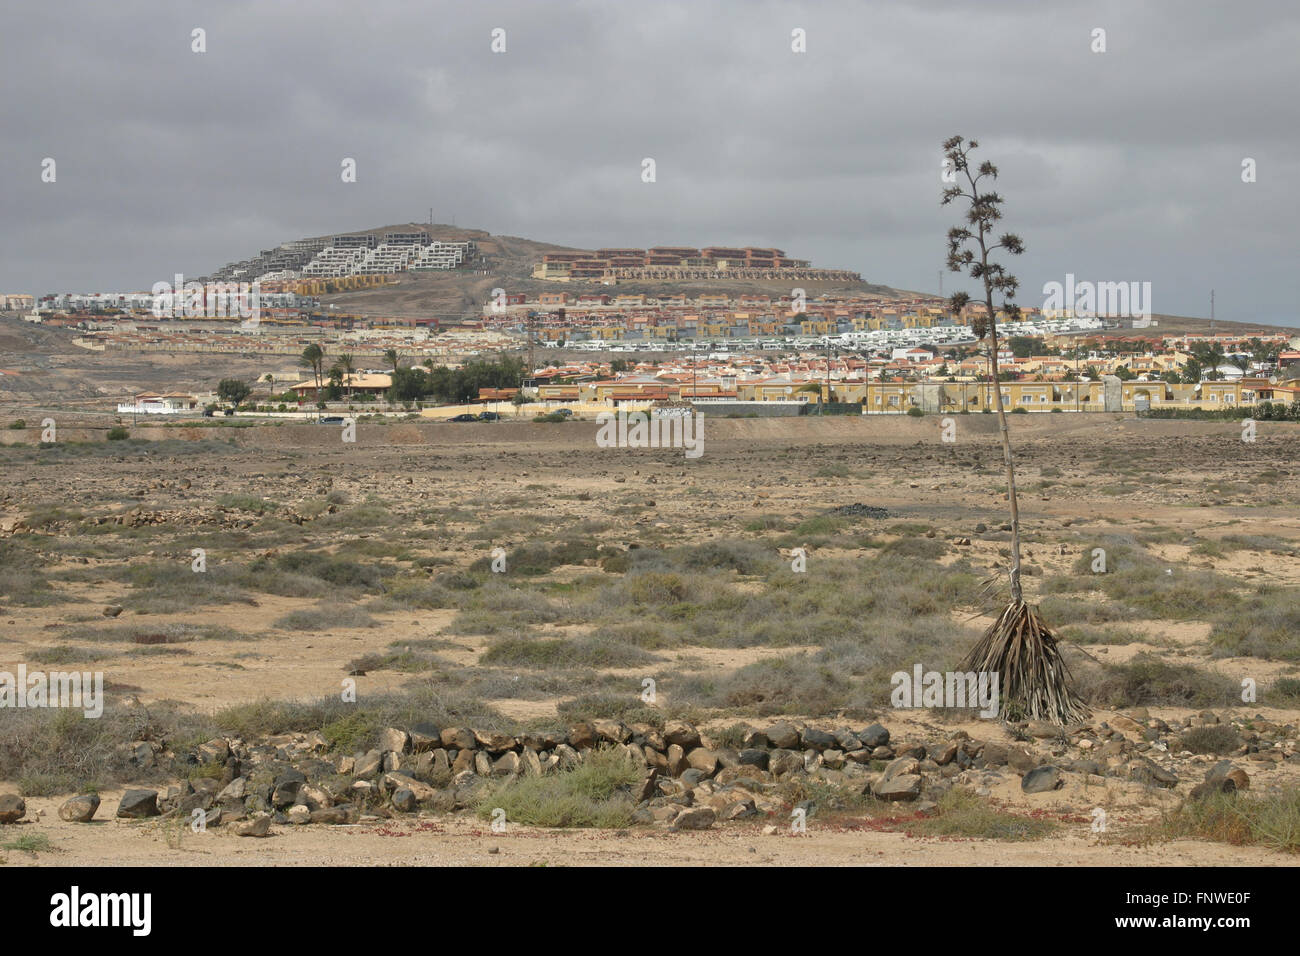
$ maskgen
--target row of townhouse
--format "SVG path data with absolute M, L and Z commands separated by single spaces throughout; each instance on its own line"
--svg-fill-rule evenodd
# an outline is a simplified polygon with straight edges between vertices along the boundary
M 903 412 L 912 407 L 934 412 L 980 412 L 997 407 L 991 382 L 881 381 L 855 377 L 818 376 L 809 372 L 785 372 L 748 380 L 711 373 L 701 378 L 682 371 L 659 375 L 639 374 L 577 382 L 539 384 L 537 391 L 541 400 L 615 404 L 664 400 L 727 398 L 748 402 L 804 401 L 861 404 L 865 413 Z M 1290 402 L 1300 400 L 1300 380 L 1279 383 L 1246 378 L 1230 382 L 1204 382 L 1193 385 L 1173 385 L 1161 382 L 1124 382 L 1111 375 L 1099 381 L 1065 382 L 1036 380 L 1004 382 L 1000 386 L 1005 407 L 1034 411 L 1132 411 L 1144 408 L 1177 407 L 1222 408 L 1268 401 Z

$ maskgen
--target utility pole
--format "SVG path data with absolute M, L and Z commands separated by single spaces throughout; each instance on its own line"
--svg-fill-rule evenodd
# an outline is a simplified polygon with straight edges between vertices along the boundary
M 1215 319 L 1215 290 L 1212 288 L 1210 299 L 1211 308 L 1210 323 L 1210 329 L 1211 333 L 1213 335 Z
M 534 352 L 534 329 L 536 312 L 530 310 L 527 314 L 528 354 L 528 363 L 527 376 L 531 379 L 534 374 L 535 369 Z
M 828 404 L 831 396 L 830 381 L 831 340 L 828 332 L 826 340 L 827 345 L 826 356 L 826 402 Z

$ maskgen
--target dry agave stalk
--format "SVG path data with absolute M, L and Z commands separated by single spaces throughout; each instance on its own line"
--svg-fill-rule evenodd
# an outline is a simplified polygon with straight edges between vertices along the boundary
M 999 692 L 1002 703 L 1001 712 L 1004 717 L 1042 720 L 1065 726 L 1088 718 L 1088 709 L 1072 690 L 1069 669 L 1061 653 L 1057 639 L 1039 616 L 1037 608 L 1024 602 L 1014 600 L 1005 606 L 994 623 L 988 628 L 960 665 L 959 670 L 999 674 Z
M 1088 710 L 1072 689 L 1070 676 L 1055 637 L 1040 618 L 1037 609 L 1024 601 L 1021 583 L 1021 557 L 1019 512 L 1008 422 L 999 377 L 995 291 L 1004 295 L 1006 313 L 1014 318 L 1020 311 L 1012 302 L 1019 281 L 1000 264 L 990 261 L 989 254 L 999 249 L 1016 256 L 1025 249 L 1019 237 L 1008 232 L 993 242 L 993 230 L 1001 215 L 1002 196 L 990 191 L 981 192 L 980 181 L 997 179 L 997 167 L 985 160 L 973 174 L 967 158 L 978 143 L 953 136 L 943 146 L 955 184 L 957 176 L 964 175 L 967 185 L 953 185 L 944 190 L 943 205 L 961 199 L 970 203 L 965 217 L 969 227 L 952 227 L 948 236 L 948 265 L 951 271 L 963 272 L 983 282 L 985 315 L 976 315 L 972 324 L 976 337 L 989 343 L 991 389 L 995 397 L 1006 475 L 1006 490 L 1011 522 L 1010 600 L 964 661 L 961 670 L 999 674 L 1002 717 L 1029 717 L 1063 725 L 1086 718 Z M 957 292 L 949 300 L 955 315 L 971 300 L 965 292 Z M 968 243 L 978 247 L 978 257 Z

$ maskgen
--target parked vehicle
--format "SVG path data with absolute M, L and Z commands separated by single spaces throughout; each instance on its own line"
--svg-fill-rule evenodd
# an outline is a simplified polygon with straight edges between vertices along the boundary
M 480 421 L 497 421 L 501 418 L 498 413 L 490 411 L 485 411 L 480 413 L 476 418 Z
M 449 420 L 452 422 L 474 422 L 478 420 L 478 418 L 475 414 L 465 413 L 453 417 Z
M 317 424 L 343 424 L 345 420 L 343 416 L 325 416 L 317 419 Z

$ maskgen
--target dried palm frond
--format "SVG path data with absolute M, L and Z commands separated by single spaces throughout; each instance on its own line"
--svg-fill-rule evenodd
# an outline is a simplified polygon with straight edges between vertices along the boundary
M 1088 718 L 1089 710 L 1074 692 L 1068 668 L 1060 652 L 1057 639 L 1039 617 L 1037 608 L 1020 601 L 1011 601 L 1006 606 L 960 665 L 959 670 L 998 674 L 1002 716 L 1005 720 L 1031 718 L 1065 726 Z

